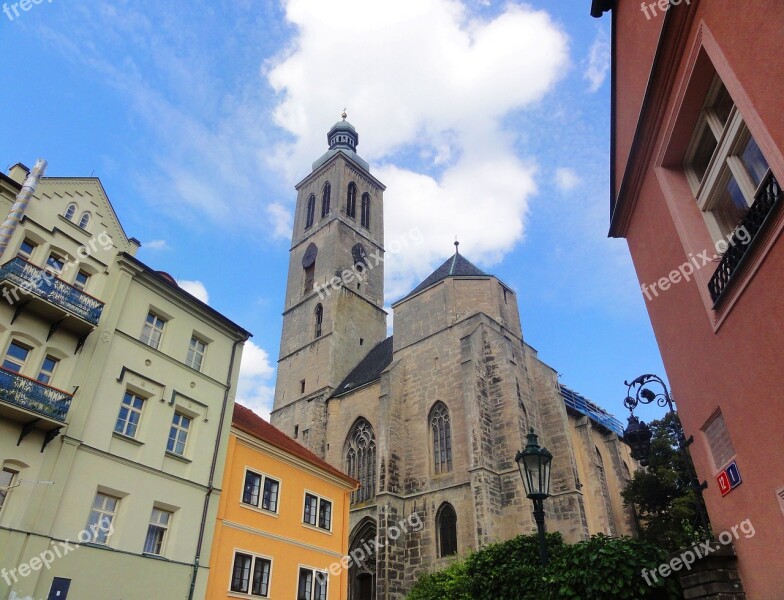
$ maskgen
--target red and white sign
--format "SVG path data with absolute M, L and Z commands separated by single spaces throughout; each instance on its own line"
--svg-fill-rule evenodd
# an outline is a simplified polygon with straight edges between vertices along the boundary
M 716 476 L 720 491 L 722 496 L 726 496 L 730 491 L 739 485 L 742 481 L 736 462 L 734 460 Z

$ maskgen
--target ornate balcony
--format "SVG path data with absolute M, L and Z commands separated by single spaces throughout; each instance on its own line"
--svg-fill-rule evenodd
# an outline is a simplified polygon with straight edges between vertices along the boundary
M 733 276 L 741 265 L 744 258 L 758 236 L 774 213 L 776 208 L 782 203 L 782 194 L 781 187 L 771 172 L 760 187 L 754 202 L 730 238 L 729 245 L 708 285 L 714 305 L 718 304 L 722 295 L 732 282 Z M 744 231 L 744 242 L 737 237 L 737 231 Z
M 0 414 L 13 420 L 25 423 L 27 432 L 23 432 L 23 437 L 32 427 L 47 430 L 59 429 L 64 424 L 73 396 L 65 392 L 0 367 Z
M 0 267 L 0 285 L 3 289 L 4 300 L 16 306 L 17 312 L 28 305 L 39 314 L 57 323 L 63 322 L 72 329 L 81 334 L 89 333 L 97 324 L 103 308 L 103 303 L 82 291 L 53 276 L 48 272 L 17 256 Z

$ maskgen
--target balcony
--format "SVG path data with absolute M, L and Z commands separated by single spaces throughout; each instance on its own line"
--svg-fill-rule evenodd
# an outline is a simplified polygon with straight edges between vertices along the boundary
M 34 380 L 4 369 L 0 366 L 0 416 L 23 424 L 19 440 L 19 444 L 34 428 L 46 432 L 42 449 L 56 436 L 65 424 L 65 420 L 72 400 L 72 395 Z
M 729 240 L 729 247 L 723 256 L 714 274 L 708 284 L 710 295 L 716 307 L 723 294 L 733 281 L 733 277 L 742 264 L 744 258 L 774 213 L 776 208 L 782 203 L 782 196 L 781 187 L 771 172 L 761 186 L 753 203 Z M 737 235 L 738 231 L 748 232 L 743 237 L 745 244 Z
M 0 267 L 0 285 L 4 299 L 16 307 L 17 314 L 23 309 L 32 311 L 47 320 L 70 329 L 80 335 L 85 335 L 97 326 L 103 307 L 103 303 L 82 291 L 53 276 L 48 272 L 17 256 Z

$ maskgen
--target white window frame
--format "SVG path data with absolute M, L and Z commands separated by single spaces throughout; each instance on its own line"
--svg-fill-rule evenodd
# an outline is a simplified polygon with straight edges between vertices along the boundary
M 4 483 L 0 489 L 0 514 L 2 514 L 2 510 L 6 505 L 10 491 L 15 487 L 15 482 L 20 472 L 9 467 L 3 467 L 0 472 L 4 473 L 8 473 L 10 477 L 6 485 Z
M 84 530 L 90 533 L 90 542 L 95 544 L 108 545 L 109 538 L 112 534 L 100 525 L 108 522 L 110 531 L 112 529 L 119 507 L 121 500 L 119 497 L 99 491 L 97 491 L 93 500 Z M 110 510 L 107 508 L 108 500 L 115 500 L 114 508 Z M 100 496 L 102 500 L 101 506 L 96 508 L 95 504 Z M 99 515 L 97 519 L 93 521 L 93 514 Z
M 76 274 L 73 281 L 72 286 L 77 289 L 81 291 L 86 291 L 88 285 L 92 275 L 83 269 L 79 269 Z M 83 275 L 85 278 L 84 282 L 79 281 L 79 275 Z
M 197 335 L 193 334 L 191 338 L 187 352 L 185 364 L 189 367 L 197 371 L 201 372 L 206 354 L 208 343 Z M 198 344 L 201 344 L 203 348 L 199 351 Z M 198 356 L 198 363 L 195 361 Z M 196 347 L 193 343 L 196 342 Z
M 302 524 L 307 527 L 323 532 L 331 533 L 334 519 L 334 511 L 335 503 L 331 498 L 327 498 L 306 488 L 303 499 L 302 512 Z M 305 520 L 305 509 L 307 505 L 308 496 L 316 498 L 315 523 L 311 523 Z M 329 518 L 329 528 L 323 527 L 319 524 L 320 520 L 322 502 L 329 503 L 330 507 Z
M 311 574 L 311 590 L 306 600 L 321 600 L 315 596 L 316 591 L 316 580 L 319 575 L 323 576 L 323 584 L 324 588 L 323 599 L 328 600 L 329 598 L 329 571 L 305 565 L 299 564 L 297 571 L 297 581 L 296 588 L 298 600 L 302 597 L 300 593 L 300 580 L 303 571 L 309 571 Z
M 263 555 L 239 548 L 234 548 L 232 556 L 228 586 L 228 593 L 233 596 L 241 595 L 250 598 L 268 598 L 272 589 L 272 582 L 274 562 L 272 557 Z M 251 557 L 251 562 L 248 577 L 248 585 L 246 591 L 234 590 L 233 585 L 236 556 L 240 554 Z M 269 568 L 267 582 L 267 594 L 253 593 L 253 579 L 257 561 L 264 561 L 269 564 Z
M 117 415 L 113 432 L 119 435 L 134 439 L 137 439 L 137 435 L 139 431 L 144 412 L 144 407 L 146 403 L 146 398 L 130 390 L 126 389 L 122 398 L 120 408 Z M 138 420 L 134 425 L 136 430 L 131 434 L 127 432 L 130 424 L 131 426 L 130 414 L 138 414 Z M 121 416 L 123 409 L 127 409 L 128 413 L 124 423 L 122 427 L 122 431 L 118 431 L 117 427 L 120 423 Z M 141 409 L 134 406 L 136 399 L 141 400 Z M 130 396 L 131 404 L 126 404 L 126 398 Z
M 69 203 L 66 208 L 63 214 L 64 218 L 72 222 L 73 222 L 73 219 L 78 211 L 78 205 L 75 203 Z
M 39 383 L 50 386 L 58 367 L 60 363 L 60 359 L 50 354 L 46 354 L 41 364 L 36 378 Z M 54 364 L 51 371 L 45 371 L 44 368 L 47 360 L 51 360 Z M 41 379 L 42 376 L 47 377 L 46 382 Z
M 20 244 L 20 246 L 17 252 L 17 257 L 20 257 L 29 262 L 30 261 L 38 246 L 34 241 L 26 237 Z M 29 253 L 23 251 L 22 246 L 26 243 L 32 247 Z
M 165 328 L 168 320 L 153 310 L 149 310 L 145 319 L 140 337 L 141 342 L 154 349 L 160 349 L 161 344 L 165 332 Z M 157 341 L 155 338 L 155 333 L 157 333 Z M 152 316 L 152 322 L 149 321 Z
M 275 515 L 279 514 L 279 510 L 281 498 L 282 483 L 280 477 L 274 477 L 258 470 L 245 466 L 240 496 L 240 505 L 244 507 L 262 511 L 267 514 Z M 260 478 L 258 498 L 258 503 L 254 504 L 251 502 L 245 502 L 245 486 L 249 472 L 257 476 Z M 263 506 L 264 502 L 264 492 L 267 479 L 277 484 L 277 490 L 274 510 Z
M 731 176 L 735 179 L 748 207 L 753 204 L 760 186 L 764 185 L 767 175 L 763 176 L 759 187 L 755 184 L 739 156 L 752 136 L 734 102 L 725 125 L 712 108 L 724 85 L 717 74 L 710 87 L 703 107 L 685 154 L 684 167 L 687 179 L 694 193 L 699 208 L 703 214 L 707 226 L 714 243 L 726 238 L 732 231 L 725 231 L 713 212 L 716 208 Z M 718 141 L 707 167 L 704 175 L 701 181 L 693 166 L 695 157 L 700 147 L 703 132 L 707 127 Z
M 173 413 L 166 449 L 167 453 L 175 455 L 175 456 L 184 457 L 188 448 L 188 440 L 192 431 L 194 417 L 179 410 L 175 410 L 174 415 Z M 174 423 L 177 416 L 188 420 L 188 427 L 182 427 L 182 421 L 179 423 Z M 181 440 L 180 439 L 180 434 L 184 432 L 185 436 L 182 446 L 182 452 L 177 452 L 177 446 Z M 173 429 L 177 431 L 172 448 L 171 450 L 169 446 L 172 441 L 172 433 Z
M 174 515 L 173 511 L 164 509 L 157 506 L 153 506 L 151 513 L 144 544 L 143 553 L 148 555 L 157 556 L 164 556 L 171 526 L 171 523 Z M 157 552 L 148 550 L 148 543 L 154 530 L 161 533 L 160 547 Z M 161 521 L 160 517 L 165 515 L 166 519 L 165 523 Z M 157 515 L 158 519 L 154 519 Z
M 22 374 L 30 358 L 30 356 L 33 351 L 33 347 L 20 341 L 20 340 L 13 338 L 10 341 L 3 356 L 3 361 L 1 364 L 5 369 L 5 362 L 7 361 L 16 365 L 20 368 L 16 371 L 12 369 L 6 369 L 12 372 Z M 18 358 L 10 356 L 9 352 L 12 345 L 15 345 L 28 351 L 23 361 L 20 363 Z

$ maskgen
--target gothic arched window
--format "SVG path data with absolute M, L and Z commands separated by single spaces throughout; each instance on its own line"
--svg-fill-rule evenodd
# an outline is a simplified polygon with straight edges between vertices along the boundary
M 88 212 L 84 212 L 81 216 L 79 223 L 79 227 L 83 229 L 86 229 L 89 224 L 91 218 L 91 214 Z
M 375 497 L 376 487 L 376 446 L 373 428 L 366 419 L 361 418 L 356 421 L 349 434 L 346 444 L 346 471 L 349 476 L 360 482 L 359 488 L 352 493 L 351 504 L 364 502 Z
M 72 203 L 68 205 L 64 214 L 64 217 L 69 220 L 73 220 L 73 216 L 74 217 L 77 210 L 77 205 L 74 203 Z
M 328 182 L 324 185 L 322 197 L 321 216 L 323 218 L 329 214 L 330 208 L 331 184 Z
M 458 550 L 457 545 L 457 518 L 456 513 L 451 504 L 445 502 L 439 509 L 436 515 L 437 549 L 439 558 L 457 554 Z
M 315 338 L 319 338 L 322 334 L 323 309 L 323 305 L 319 303 L 316 307 L 315 312 Z
M 355 184 L 351 182 L 348 187 L 347 198 L 346 215 L 352 219 L 356 219 L 356 201 L 357 189 Z
M 316 200 L 315 195 L 311 194 L 309 198 L 308 198 L 306 214 L 306 220 L 305 229 L 309 228 L 313 225 L 315 212 L 315 206 Z
M 430 415 L 430 426 L 432 433 L 434 464 L 434 469 L 436 474 L 446 473 L 452 470 L 452 452 L 451 427 L 448 409 L 444 403 L 439 401 L 434 405 Z
M 369 230 L 370 224 L 370 197 L 368 193 L 363 193 L 361 201 L 361 225 Z

